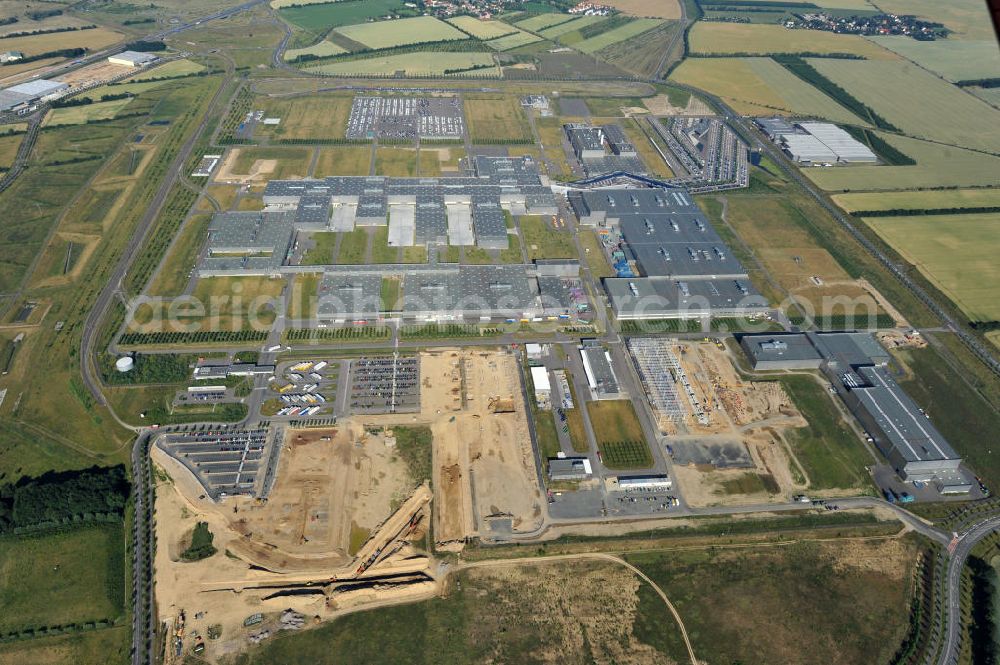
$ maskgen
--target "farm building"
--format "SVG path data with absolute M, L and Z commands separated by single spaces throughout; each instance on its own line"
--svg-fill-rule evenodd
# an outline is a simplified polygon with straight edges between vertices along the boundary
M 585 480 L 593 475 L 592 466 L 588 457 L 566 457 L 564 458 L 550 458 L 548 461 L 548 475 L 551 481 L 570 481 Z
M 57 81 L 42 79 L 38 79 L 13 86 L 0 91 L 0 111 L 8 111 L 27 106 L 35 102 L 53 99 L 69 88 L 68 84 Z
M 148 53 L 133 51 L 125 51 L 118 54 L 114 55 L 108 57 L 108 62 L 112 64 L 121 65 L 131 67 L 139 67 L 153 62 L 157 60 L 157 56 Z
M 852 332 L 811 333 L 772 335 L 746 335 L 741 340 L 741 345 L 756 369 L 806 368 L 819 367 L 845 404 L 872 438 L 875 444 L 903 480 L 935 483 L 941 492 L 964 493 L 971 489 L 971 483 L 960 469 L 961 459 L 921 410 L 896 382 L 886 368 L 891 358 L 871 334 Z
M 22 60 L 24 56 L 23 52 L 19 51 L 6 51 L 0 55 L 0 63 L 7 63 L 16 62 Z

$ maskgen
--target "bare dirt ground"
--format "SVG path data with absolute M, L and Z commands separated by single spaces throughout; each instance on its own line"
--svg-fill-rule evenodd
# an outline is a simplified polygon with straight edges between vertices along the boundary
M 703 102 L 692 95 L 685 107 L 681 107 L 675 106 L 670 103 L 669 98 L 666 94 L 661 94 L 652 97 L 644 98 L 643 103 L 650 113 L 659 116 L 710 116 L 714 114 L 710 108 Z
M 342 566 L 352 558 L 348 551 L 352 525 L 371 531 L 391 514 L 393 502 L 401 503 L 411 486 L 405 465 L 386 444 L 384 436 L 368 434 L 359 423 L 345 419 L 341 427 L 331 430 L 291 430 L 287 432 L 275 485 L 267 502 L 239 501 L 235 503 L 232 528 L 245 536 L 230 548 L 233 553 L 266 568 L 288 572 Z
M 135 71 L 130 67 L 113 64 L 105 60 L 57 77 L 59 81 L 64 82 L 76 88 L 103 83 L 123 74 Z
M 698 466 L 674 465 L 674 471 L 687 502 L 693 506 L 722 505 L 741 505 L 771 501 L 778 497 L 786 498 L 805 489 L 809 481 L 796 461 L 792 457 L 782 434 L 787 430 L 808 425 L 778 382 L 745 381 L 738 375 L 726 350 L 711 342 L 675 342 L 672 347 L 709 419 L 708 424 L 702 424 L 689 412 L 682 425 L 687 436 L 706 443 L 738 440 L 745 445 L 753 463 L 753 468 L 717 469 L 710 465 Z M 740 483 L 748 473 L 760 475 L 765 482 L 757 484 L 759 491 L 736 491 L 739 486 L 752 487 L 755 483 Z M 686 395 L 680 395 L 682 404 L 690 408 Z
M 217 171 L 215 178 L 215 182 L 240 183 L 262 182 L 268 180 L 270 175 L 274 172 L 277 166 L 277 160 L 256 160 L 247 174 L 236 174 L 233 169 L 239 157 L 240 149 L 235 148 L 230 151 Z
M 157 510 L 156 598 L 162 620 L 173 623 L 185 611 L 187 635 L 206 635 L 209 626 L 222 625 L 222 639 L 209 641 L 203 657 L 210 661 L 246 648 L 248 635 L 269 627 L 276 633 L 278 614 L 289 607 L 318 622 L 364 604 L 383 604 L 434 596 L 438 588 L 427 558 L 411 544 L 423 539 L 426 529 L 418 519 L 413 530 L 406 527 L 431 497 L 426 486 L 417 489 L 396 513 L 391 509 L 414 486 L 404 465 L 381 436 L 366 435 L 359 426 L 349 424 L 336 430 L 290 431 L 286 438 L 275 486 L 268 503 L 234 497 L 219 505 L 203 498 L 203 488 L 185 468 L 154 446 L 152 458 L 158 469 Z M 377 583 L 367 588 L 342 592 L 319 584 L 356 576 L 356 561 L 347 553 L 352 522 L 376 532 L 358 554 L 367 560 L 378 552 L 378 557 L 363 574 L 372 578 L 393 574 L 403 575 L 400 584 Z M 185 562 L 180 558 L 198 521 L 208 523 L 218 553 L 201 562 Z M 275 595 L 283 587 L 294 587 L 317 582 L 311 595 Z M 265 613 L 265 622 L 247 629 L 242 622 L 256 612 Z M 194 643 L 187 639 L 185 651 Z
M 429 424 L 433 434 L 434 535 L 438 545 L 446 549 L 460 549 L 466 538 L 482 534 L 488 537 L 487 523 L 498 517 L 510 519 L 512 531 L 522 533 L 537 530 L 543 524 L 545 503 L 538 485 L 516 358 L 502 351 L 478 349 L 474 350 L 441 348 L 421 354 L 421 409 L 420 413 L 365 417 L 365 423 L 382 426 L 397 424 Z M 497 414 L 491 406 L 498 401 L 514 404 L 513 410 Z

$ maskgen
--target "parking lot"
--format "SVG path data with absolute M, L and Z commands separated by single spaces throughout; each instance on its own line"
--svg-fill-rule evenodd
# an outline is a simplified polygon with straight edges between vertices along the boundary
M 277 368 L 275 379 L 269 386 L 269 398 L 279 400 L 282 404 L 273 417 L 300 420 L 306 418 L 329 418 L 334 415 L 339 415 L 336 410 L 339 392 L 340 365 L 323 360 L 310 360 L 284 363 Z
M 280 450 L 281 428 L 270 431 L 264 428 L 251 429 L 228 429 L 210 430 L 164 435 L 156 443 L 161 449 L 184 465 L 198 478 L 208 495 L 217 500 L 234 495 L 246 495 L 256 497 L 266 497 L 273 479 Z
M 420 363 L 417 356 L 383 357 L 360 358 L 350 361 L 350 375 L 349 408 L 352 413 L 367 414 L 377 414 L 415 412 L 420 411 Z
M 437 138 L 463 138 L 465 130 L 461 101 L 458 97 L 381 97 L 359 96 L 354 98 L 346 132 L 347 139 L 386 138 L 396 139 Z

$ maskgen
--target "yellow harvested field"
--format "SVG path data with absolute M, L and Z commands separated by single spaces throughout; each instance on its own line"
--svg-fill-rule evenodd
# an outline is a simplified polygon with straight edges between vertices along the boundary
M 92 30 L 43 34 L 3 39 L 1 45 L 3 51 L 23 51 L 27 56 L 68 48 L 87 48 L 94 51 L 124 39 L 124 35 L 115 31 L 100 27 Z M 6 73 L 8 68 L 4 67 L 0 74 Z
M 324 40 L 311 46 L 298 49 L 291 49 L 286 51 L 283 56 L 284 60 L 289 61 L 304 55 L 310 55 L 318 57 L 324 57 L 342 54 L 348 52 L 344 48 L 332 42 Z
M 427 42 L 447 41 L 469 39 L 468 35 L 449 24 L 431 16 L 420 16 L 412 18 L 399 19 L 388 22 L 379 22 L 356 24 L 337 28 L 335 32 L 372 49 L 380 49 Z
M 1000 250 L 1000 216 L 993 214 L 964 214 L 954 215 L 865 218 L 865 222 L 961 308 L 972 321 L 994 321 L 1000 319 L 1000 265 L 996 258 Z
M 474 17 L 464 15 L 448 19 L 448 22 L 459 29 L 481 40 L 488 40 L 497 38 L 517 32 L 516 28 L 500 21 L 484 21 Z
M 838 194 L 831 197 L 837 204 L 848 212 L 880 210 L 925 210 L 929 209 L 991 207 L 1000 206 L 1000 188 L 978 188 L 949 190 L 864 193 L 850 193 Z
M 680 0 L 607 0 L 606 4 L 614 7 L 623 13 L 634 16 L 658 18 L 676 20 L 681 18 Z
M 692 52 L 717 54 L 734 53 L 754 53 L 763 55 L 779 53 L 851 53 L 871 59 L 899 59 L 897 55 L 857 35 L 846 35 L 810 30 L 791 30 L 779 25 L 697 22 L 691 30 L 689 39 Z
M 819 117 L 838 122 L 861 125 L 865 124 L 859 118 L 825 94 L 796 76 L 770 58 L 688 58 L 672 73 L 671 78 L 679 82 L 697 87 L 719 96 L 742 112 L 751 115 L 792 114 Z
M 973 95 L 906 61 L 864 61 L 811 58 L 807 61 L 822 74 L 850 92 L 907 135 L 929 139 L 953 145 L 1000 153 L 1000 112 Z
M 401 71 L 410 76 L 460 74 L 464 71 L 471 71 L 477 76 L 500 76 L 492 54 L 474 52 L 470 53 L 422 51 L 418 52 L 356 60 L 342 61 L 306 68 L 309 73 L 342 76 L 390 75 Z

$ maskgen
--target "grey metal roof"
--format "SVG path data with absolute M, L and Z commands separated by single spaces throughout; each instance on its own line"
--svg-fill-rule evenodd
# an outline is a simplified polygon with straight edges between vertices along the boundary
M 676 280 L 665 278 L 610 278 L 603 281 L 616 314 L 621 318 L 657 318 L 698 317 L 723 313 L 761 313 L 767 310 L 767 300 L 757 292 L 747 280 L 714 279 Z
M 856 396 L 890 441 L 896 451 L 908 462 L 945 460 L 954 460 L 960 458 L 940 433 L 922 413 L 913 401 L 892 378 L 884 368 L 868 366 L 858 368 L 857 373 L 870 385 L 851 389 L 851 393 Z
M 823 357 L 805 334 L 766 334 L 764 335 L 747 335 L 741 338 L 741 342 L 748 351 L 755 362 L 766 362 L 811 360 L 820 361 Z

